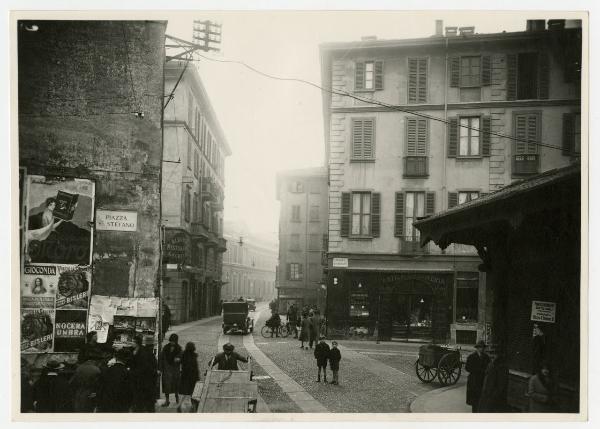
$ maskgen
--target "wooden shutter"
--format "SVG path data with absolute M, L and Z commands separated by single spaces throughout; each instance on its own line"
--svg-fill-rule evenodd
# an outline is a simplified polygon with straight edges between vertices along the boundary
M 363 120 L 359 119 L 353 119 L 352 138 L 352 159 L 360 159 L 362 155 L 363 151 Z
M 448 157 L 456 157 L 458 152 L 458 118 L 450 118 L 448 122 Z
M 371 193 L 371 233 L 372 237 L 380 237 L 380 215 L 381 209 L 380 202 L 381 198 L 380 197 L 380 193 Z
M 435 211 L 435 192 L 427 192 L 426 195 L 426 203 L 425 212 L 426 216 L 434 215 Z
M 374 158 L 374 119 L 364 119 L 363 122 L 363 145 L 362 158 L 369 159 Z
M 302 280 L 304 276 L 303 265 L 304 264 L 298 264 L 298 269 L 299 279 Z
M 405 236 L 404 235 L 404 194 L 401 192 L 396 192 L 395 197 L 395 223 L 394 236 L 399 237 Z
M 490 156 L 491 138 L 490 131 L 491 133 L 491 118 L 488 116 L 483 116 L 481 119 L 481 130 L 480 134 L 481 142 L 481 152 L 482 156 Z
M 365 63 L 363 62 L 356 62 L 355 65 L 355 88 L 356 90 L 360 90 L 364 89 L 365 73 Z
M 291 263 L 287 263 L 287 278 L 288 280 L 292 280 L 291 275 Z
M 383 61 L 379 60 L 374 62 L 374 89 L 377 90 L 382 90 L 383 88 Z
M 527 147 L 527 154 L 533 154 L 537 153 L 537 141 L 539 140 L 538 135 L 539 129 L 540 131 L 538 120 L 538 115 L 533 114 L 527 116 L 527 136 L 528 140 Z
M 570 155 L 574 152 L 575 144 L 575 115 L 572 113 L 563 113 L 563 131 L 562 154 L 565 155 Z
M 417 139 L 416 156 L 426 156 L 427 152 L 428 140 L 428 123 L 426 119 L 417 119 Z
M 417 120 L 413 118 L 406 118 L 406 155 L 413 156 L 417 155 Z
M 350 229 L 350 219 L 351 193 L 342 193 L 341 214 L 340 236 L 344 237 L 348 237 Z
M 517 96 L 517 54 L 507 54 L 506 58 L 507 76 L 507 97 L 506 95 L 507 100 L 515 100 Z
M 418 60 L 413 58 L 408 60 L 408 103 L 417 103 L 417 93 L 418 71 Z
M 459 87 L 460 77 L 460 57 L 456 56 L 450 58 L 450 87 Z
M 539 76 L 538 97 L 541 99 L 549 99 L 549 83 L 550 78 L 549 73 L 549 59 L 548 55 L 544 52 L 539 54 L 538 59 L 539 62 L 538 67 Z
M 418 80 L 417 103 L 427 103 L 427 90 L 428 62 L 426 58 L 422 58 L 418 60 Z
M 491 57 L 488 55 L 483 55 L 481 58 L 481 83 L 484 87 L 485 86 L 491 85 Z
M 448 195 L 448 207 L 449 209 L 454 207 L 458 205 L 458 193 L 456 192 L 449 192 Z
M 526 154 L 527 143 L 526 141 L 528 137 L 527 132 L 527 115 L 515 115 L 515 136 L 518 140 L 515 140 L 515 154 Z

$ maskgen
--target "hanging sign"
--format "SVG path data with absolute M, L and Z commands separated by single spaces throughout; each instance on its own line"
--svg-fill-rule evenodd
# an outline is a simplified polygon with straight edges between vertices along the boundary
M 555 323 L 556 307 L 556 303 L 552 302 L 538 301 L 532 301 L 532 305 L 531 320 L 536 321 L 550 323 Z
M 137 231 L 137 212 L 125 211 L 118 211 L 96 210 L 96 230 L 118 231 L 133 232 Z

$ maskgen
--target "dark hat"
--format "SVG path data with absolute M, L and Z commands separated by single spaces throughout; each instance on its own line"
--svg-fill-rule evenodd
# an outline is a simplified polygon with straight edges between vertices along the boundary
M 64 363 L 67 365 L 73 366 L 78 364 L 78 360 L 76 356 L 72 355 L 67 358 Z
M 475 348 L 485 348 L 486 346 L 485 342 L 482 340 L 481 340 L 476 343 Z
M 46 369 L 53 370 L 58 370 L 64 368 L 64 364 L 54 359 L 49 359 L 44 366 Z
M 226 351 L 232 351 L 234 350 L 234 346 L 230 343 L 227 343 L 223 345 L 223 350 Z

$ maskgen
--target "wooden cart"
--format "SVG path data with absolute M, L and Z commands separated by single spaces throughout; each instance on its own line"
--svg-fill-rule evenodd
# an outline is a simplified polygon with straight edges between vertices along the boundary
M 230 371 L 226 370 L 215 370 L 208 368 L 204 382 L 199 385 L 199 394 L 193 398 L 199 401 L 197 413 L 253 413 L 257 411 L 258 388 L 257 382 L 252 380 L 252 361 L 250 358 L 247 370 Z
M 432 344 L 429 344 L 419 347 L 419 358 L 415 363 L 416 375 L 423 383 L 432 383 L 437 377 L 440 383 L 445 386 L 455 384 L 460 377 L 462 368 L 460 349 L 452 349 Z

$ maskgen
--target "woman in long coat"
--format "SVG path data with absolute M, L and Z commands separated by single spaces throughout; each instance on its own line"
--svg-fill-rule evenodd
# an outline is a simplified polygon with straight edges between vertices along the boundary
M 536 375 L 532 376 L 529 381 L 527 395 L 529 398 L 529 412 L 534 413 L 543 413 L 556 412 L 555 402 L 557 389 L 556 384 L 551 374 L 548 363 L 542 362 Z
M 465 366 L 466 371 L 469 372 L 467 383 L 466 403 L 472 406 L 472 412 L 475 413 L 479 412 L 479 404 L 485 376 L 485 372 L 490 361 L 489 357 L 485 352 L 485 344 L 482 340 L 475 345 L 476 351 L 468 356 Z
M 305 349 L 304 342 L 309 342 L 311 326 L 311 322 L 304 313 L 302 316 L 301 327 L 299 338 L 301 342 L 301 349 Z
M 507 388 L 509 373 L 507 365 L 503 354 L 499 353 L 491 361 L 487 368 L 481 393 L 478 411 L 484 413 L 498 413 L 507 412 Z
M 162 375 L 162 388 L 165 395 L 165 402 L 162 406 L 166 407 L 170 405 L 170 394 L 175 393 L 176 402 L 179 402 L 179 385 L 181 373 L 181 358 L 182 350 L 178 343 L 178 334 L 171 334 L 169 341 L 162 350 L 161 357 L 160 367 Z
M 196 348 L 194 342 L 188 342 L 185 347 L 182 357 L 182 362 L 181 381 L 179 391 L 180 395 L 180 400 L 178 403 L 177 411 L 182 413 L 182 406 L 186 399 L 191 397 L 195 387 L 196 383 L 199 379 L 199 373 L 198 368 Z

